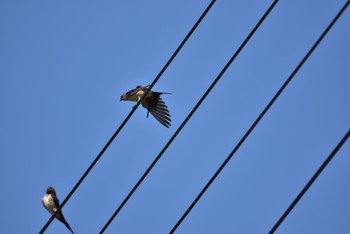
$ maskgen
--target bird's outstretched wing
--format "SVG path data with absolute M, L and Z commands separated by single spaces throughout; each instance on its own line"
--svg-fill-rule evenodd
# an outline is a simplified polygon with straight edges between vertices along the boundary
M 142 103 L 142 106 L 148 110 L 147 116 L 147 118 L 150 112 L 162 125 L 163 125 L 168 128 L 171 126 L 170 112 L 169 112 L 168 108 L 163 101 L 160 96 L 160 95 L 164 93 L 157 92 L 153 92 L 152 90 L 152 95 L 148 97 L 145 98 Z

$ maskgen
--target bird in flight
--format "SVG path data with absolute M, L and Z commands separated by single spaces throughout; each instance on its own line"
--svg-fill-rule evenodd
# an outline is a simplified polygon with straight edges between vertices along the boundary
M 143 107 L 147 109 L 147 118 L 150 112 L 162 125 L 163 125 L 168 128 L 171 126 L 170 112 L 169 112 L 168 108 L 163 101 L 160 96 L 163 94 L 171 94 L 169 93 L 149 91 L 147 95 L 143 100 L 142 103 L 141 103 Z M 120 101 L 132 101 L 137 102 L 141 99 L 148 89 L 149 85 L 145 86 L 137 86 L 136 88 L 129 91 L 121 95 Z
M 42 203 L 44 207 L 48 210 L 50 214 L 52 214 L 56 212 L 58 207 L 60 206 L 59 201 L 56 195 L 55 189 L 52 187 L 48 187 L 46 193 L 46 194 L 42 199 Z M 70 230 L 72 234 L 74 234 L 74 233 L 67 221 L 65 219 L 61 210 L 57 213 L 56 218 L 60 221 Z

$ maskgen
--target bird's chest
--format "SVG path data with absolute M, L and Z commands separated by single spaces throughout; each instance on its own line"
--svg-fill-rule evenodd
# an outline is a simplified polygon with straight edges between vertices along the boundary
M 46 196 L 45 195 L 42 199 L 42 203 L 45 208 L 52 214 L 55 212 L 54 207 L 51 200 Z

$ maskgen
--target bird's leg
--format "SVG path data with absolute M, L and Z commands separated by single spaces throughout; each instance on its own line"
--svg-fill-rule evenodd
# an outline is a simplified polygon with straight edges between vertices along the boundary
M 137 103 L 131 108 L 135 109 L 137 105 Z M 138 96 L 138 101 L 136 102 L 139 102 L 141 98 L 142 97 Z

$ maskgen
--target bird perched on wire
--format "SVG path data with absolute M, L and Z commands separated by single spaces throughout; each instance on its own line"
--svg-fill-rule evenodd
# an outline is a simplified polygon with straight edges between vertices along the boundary
M 170 112 L 169 112 L 168 108 L 163 101 L 160 96 L 163 94 L 171 94 L 169 93 L 149 91 L 147 95 L 143 100 L 142 103 L 141 103 L 143 107 L 147 109 L 147 118 L 150 112 L 162 125 L 163 125 L 168 128 L 171 126 Z M 132 101 L 137 102 L 141 99 L 148 89 L 149 85 L 145 86 L 137 86 L 136 88 L 129 91 L 121 95 L 120 101 Z
M 46 193 L 46 194 L 42 199 L 42 203 L 44 207 L 48 210 L 50 214 L 54 214 L 56 212 L 58 207 L 60 206 L 59 201 L 56 195 L 55 189 L 52 187 L 48 187 Z M 57 213 L 56 217 L 59 221 L 63 223 L 71 232 L 73 234 L 75 234 L 74 233 L 67 221 L 65 219 L 61 210 Z

